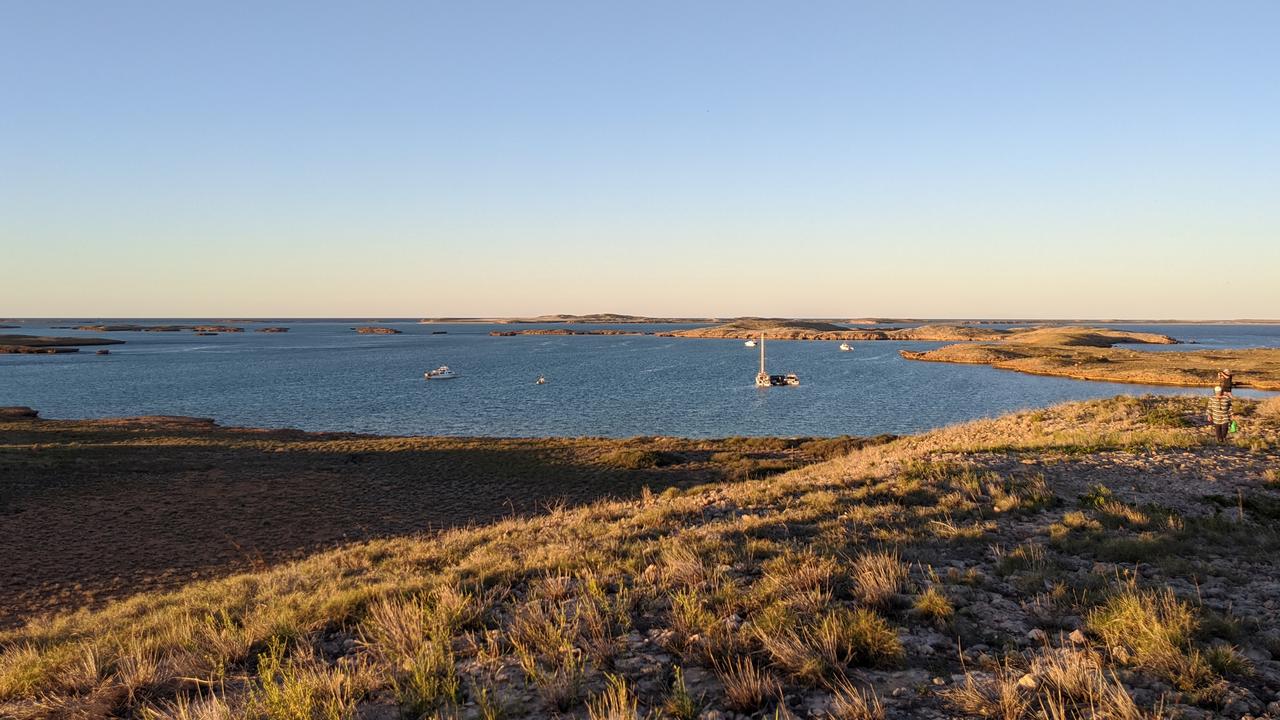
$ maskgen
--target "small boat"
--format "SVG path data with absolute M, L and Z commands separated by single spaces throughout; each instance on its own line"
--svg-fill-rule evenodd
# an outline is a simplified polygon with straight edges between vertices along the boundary
M 436 369 L 428 371 L 423 374 L 426 380 L 438 379 L 453 379 L 458 377 L 458 374 L 453 371 L 447 366 L 442 366 Z
M 756 347 L 757 344 L 755 340 L 748 340 L 744 342 L 744 346 L 747 347 L 752 348 Z
M 846 342 L 842 342 L 839 347 L 839 350 L 843 352 L 848 352 L 854 350 L 853 346 Z
M 764 334 L 762 333 L 760 340 L 760 369 L 755 380 L 755 386 L 760 387 L 791 386 L 799 386 L 800 382 L 796 373 L 789 373 L 785 375 L 771 375 L 766 371 L 765 358 Z
M 542 385 L 547 384 L 547 380 L 546 380 L 545 376 L 539 375 L 535 382 L 536 385 Z

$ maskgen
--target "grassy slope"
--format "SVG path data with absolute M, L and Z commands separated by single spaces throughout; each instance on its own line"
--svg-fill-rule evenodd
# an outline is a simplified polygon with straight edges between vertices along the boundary
M 270 570 L 137 597 L 102 609 L 43 621 L 0 635 L 0 716 L 150 712 L 171 717 L 394 717 L 397 711 L 478 717 L 567 715 L 635 718 L 634 707 L 690 718 L 703 706 L 765 716 L 831 712 L 834 717 L 875 717 L 878 703 L 897 716 L 1146 717 L 1159 710 L 1259 714 L 1280 689 L 1280 633 L 1275 610 L 1280 412 L 1245 403 L 1244 432 L 1231 447 L 1206 447 L 1195 399 L 1122 398 L 1067 405 L 939 430 L 762 480 L 681 490 L 449 532 L 430 538 L 364 542 Z
M 806 439 L 741 438 L 696 440 L 674 438 L 542 439 L 395 437 L 218 427 L 208 420 L 168 418 L 83 421 L 32 419 L 0 411 L 0 584 L 6 595 L 0 606 L 0 629 L 35 611 L 77 609 L 138 592 L 170 589 L 200 578 L 259 568 L 349 541 L 404 534 L 541 512 L 548 504 L 578 505 L 608 497 L 635 497 L 645 485 L 655 490 L 773 474 L 861 444 L 854 438 Z

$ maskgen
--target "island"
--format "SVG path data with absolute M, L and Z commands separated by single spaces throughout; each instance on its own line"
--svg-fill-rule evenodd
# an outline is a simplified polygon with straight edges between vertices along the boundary
M 191 328 L 198 333 L 240 333 L 244 332 L 244 328 L 240 327 L 221 325 L 198 325 Z
M 1087 380 L 1137 384 L 1200 387 L 1212 386 L 1220 369 L 1233 370 L 1235 386 L 1266 390 L 1280 390 L 1280 349 L 1268 348 L 1149 352 L 1116 347 L 1120 343 L 1150 343 L 1167 344 L 1175 341 L 1165 336 L 1088 328 L 1041 328 L 1018 334 L 1001 343 L 956 344 L 923 351 L 899 350 L 901 356 L 910 360 L 983 365 L 1030 374 L 1056 376 Z
M 977 327 L 965 325 L 923 325 L 914 327 L 852 328 L 830 322 L 756 318 L 746 318 L 716 326 L 664 332 L 658 334 L 671 337 L 749 339 L 758 338 L 763 334 L 772 340 L 867 341 L 922 341 L 945 342 L 1011 341 L 1018 338 L 1054 336 L 1065 331 L 1078 333 L 1082 328 L 1030 327 L 1006 329 Z M 1141 333 L 1095 328 L 1085 334 L 1096 342 L 1101 338 L 1113 338 L 1113 342 L 1130 342 L 1175 343 L 1173 338 L 1152 333 Z
M 420 319 L 419 324 L 460 324 L 464 323 L 509 324 L 559 323 L 570 324 L 689 324 L 719 322 L 720 318 L 659 317 L 609 313 L 579 314 L 555 314 L 521 317 L 441 317 Z
M 255 332 L 264 333 L 287 333 L 290 328 L 279 326 L 268 326 L 268 327 L 255 328 Z
M 814 340 L 837 341 L 860 340 L 870 341 L 881 340 L 993 340 L 1001 338 L 1001 331 L 954 326 L 923 326 L 912 328 L 851 328 L 841 324 L 823 321 L 758 318 L 742 318 L 721 325 L 663 332 L 662 336 L 692 338 L 750 339 L 766 334 L 769 340 Z
M 351 328 L 359 334 L 369 334 L 386 335 L 401 334 L 402 331 L 392 328 L 376 326 L 360 326 L 362 327 Z
M 574 330 L 566 328 L 552 328 L 550 329 L 533 329 L 509 331 L 491 331 L 488 335 L 505 337 L 527 335 L 551 335 L 556 336 L 579 335 L 602 335 L 606 336 L 627 335 L 645 335 L 650 333 L 635 331 L 615 329 Z
M 63 326 L 54 329 L 71 329 L 83 331 L 106 332 L 170 332 L 193 331 L 199 333 L 235 333 L 244 331 L 243 327 L 238 327 L 226 325 L 152 325 L 130 324 L 87 324 L 75 326 Z
M 58 354 L 79 352 L 79 347 L 124 344 L 121 340 L 102 338 L 56 337 L 23 335 L 0 334 L 0 354 Z

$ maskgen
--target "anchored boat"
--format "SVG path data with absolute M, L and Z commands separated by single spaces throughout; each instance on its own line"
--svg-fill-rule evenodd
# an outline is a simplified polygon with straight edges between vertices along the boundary
M 753 340 L 748 340 L 744 342 L 744 346 L 751 348 L 752 348 L 756 347 L 757 343 Z
M 452 379 L 457 378 L 458 374 L 453 371 L 447 366 L 442 366 L 436 369 L 428 371 L 424 373 L 425 379 L 429 380 Z
M 760 351 L 760 369 L 756 377 L 755 383 L 757 387 L 790 386 L 797 386 L 801 383 L 795 373 L 789 373 L 785 375 L 771 375 L 766 371 L 765 358 L 765 337 L 762 332 L 759 343 Z
M 848 352 L 854 350 L 853 346 L 846 342 L 842 342 L 840 346 L 839 345 L 839 350 L 843 352 Z

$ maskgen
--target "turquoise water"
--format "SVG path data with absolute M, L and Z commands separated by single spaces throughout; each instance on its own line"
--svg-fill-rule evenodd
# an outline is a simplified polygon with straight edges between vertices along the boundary
M 213 417 L 222 424 L 381 433 L 504 436 L 596 436 L 861 435 L 908 432 L 1067 400 L 1145 392 L 1187 394 L 1189 389 L 1121 385 L 1025 375 L 983 367 L 905 361 L 896 351 L 938 346 L 919 342 L 856 342 L 854 352 L 838 352 L 838 342 L 769 342 L 769 370 L 799 374 L 801 387 L 758 389 L 752 385 L 759 355 L 737 340 L 679 339 L 649 336 L 489 337 L 489 330 L 537 327 L 525 325 L 421 325 L 412 321 L 387 323 L 404 334 L 387 336 L 357 335 L 350 328 L 364 322 L 274 321 L 292 329 L 287 334 L 246 333 L 201 337 L 189 333 L 82 333 L 51 328 L 67 321 L 26 321 L 21 333 L 104 336 L 127 341 L 106 355 L 0 355 L 0 405 L 28 405 L 50 418 L 70 418 L 167 414 Z M 1209 347 L 1280 347 L 1280 326 L 1118 326 L 1162 332 Z M 461 374 L 457 380 L 425 382 L 421 373 L 445 363 Z M 674 326 L 612 326 L 651 331 Z M 533 384 L 539 374 L 549 379 L 546 385 Z

